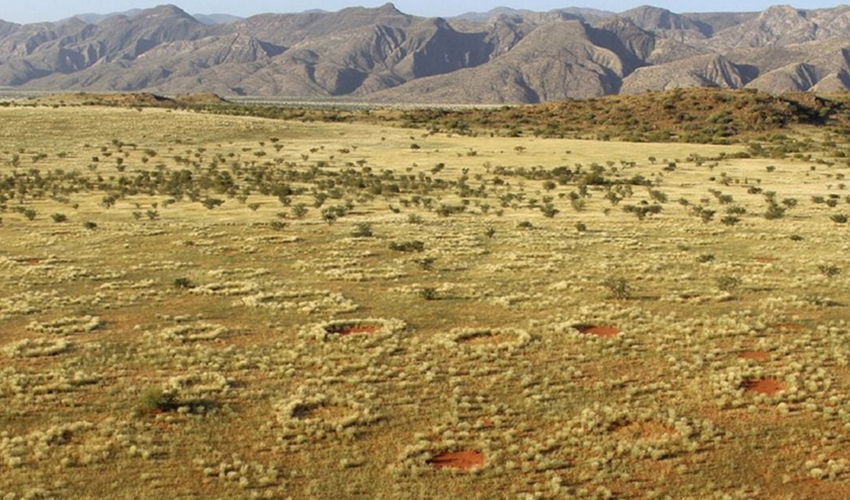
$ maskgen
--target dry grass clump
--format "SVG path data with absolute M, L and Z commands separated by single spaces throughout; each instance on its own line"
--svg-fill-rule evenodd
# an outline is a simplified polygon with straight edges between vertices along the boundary
M 167 388 L 176 392 L 179 396 L 186 395 L 197 397 L 224 394 L 233 386 L 234 381 L 217 372 L 203 372 L 201 373 L 175 376 L 170 378 L 167 383 Z
M 58 335 L 72 335 L 78 333 L 88 333 L 97 330 L 105 324 L 99 317 L 87 315 L 80 317 L 65 317 L 55 320 L 47 322 L 41 322 L 33 321 L 26 328 L 34 332 Z
M 315 314 L 322 313 L 337 314 L 355 312 L 361 307 L 341 294 L 323 290 L 300 290 L 298 291 L 261 292 L 243 297 L 233 303 L 233 305 L 276 310 L 291 311 L 296 311 L 306 314 Z
M 375 124 L 313 123 L 149 110 L 0 108 L 1 117 L 17 125 L 0 131 L 10 146 L 0 152 L 0 316 L 0 497 L 91 498 L 102 496 L 253 498 L 415 498 L 449 492 L 456 497 L 567 498 L 845 498 L 850 350 L 847 237 L 832 215 L 848 212 L 846 134 L 824 129 L 793 130 L 794 137 L 758 139 L 768 156 L 789 147 L 784 158 L 740 157 L 754 146 L 633 143 L 454 135 Z M 66 223 L 54 223 L 49 214 L 65 214 Z
M 31 357 L 54 356 L 69 351 L 73 345 L 65 339 L 24 339 L 19 341 L 8 344 L 2 349 L 5 354 L 10 357 Z
M 189 290 L 190 293 L 200 295 L 214 295 L 233 296 L 246 295 L 257 292 L 260 287 L 258 283 L 251 281 L 226 281 L 224 282 L 216 282 L 199 285 Z

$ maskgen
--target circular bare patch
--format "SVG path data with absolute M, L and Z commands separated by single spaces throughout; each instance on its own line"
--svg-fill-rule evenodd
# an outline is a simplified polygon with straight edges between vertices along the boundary
M 531 335 L 524 330 L 509 328 L 498 328 L 494 329 L 484 328 L 457 328 L 446 334 L 445 339 L 447 345 L 455 347 L 460 345 L 474 347 L 477 349 L 505 349 L 509 350 L 523 347 L 531 341 Z
M 641 439 L 646 440 L 657 439 L 674 434 L 676 432 L 674 428 L 662 422 L 651 420 L 645 421 L 632 421 L 616 427 L 613 433 L 614 436 L 620 439 L 635 440 Z
M 481 467 L 485 464 L 485 456 L 481 452 L 470 450 L 462 450 L 458 451 L 446 452 L 436 455 L 426 462 L 437 469 L 442 469 L 447 468 L 461 470 L 469 470 Z
M 301 420 L 315 419 L 327 422 L 341 421 L 354 413 L 353 409 L 344 405 L 328 403 L 307 403 L 296 405 L 292 410 L 292 419 Z
M 384 324 L 354 323 L 338 323 L 326 326 L 325 329 L 328 334 L 334 334 L 342 336 L 362 334 L 373 334 L 378 332 L 384 328 Z
M 743 359 L 746 359 L 758 361 L 762 361 L 767 360 L 769 356 L 767 352 L 755 350 L 750 351 L 744 351 L 739 353 L 738 356 Z
M 366 393 L 352 394 L 322 394 L 319 387 L 302 387 L 291 398 L 281 401 L 275 406 L 277 421 L 283 428 L 281 438 L 292 446 L 298 446 L 319 440 L 352 437 L 380 419 L 379 415 L 373 414 L 371 405 L 360 402 L 369 400 L 372 396 Z
M 760 379 L 747 379 L 742 382 L 741 386 L 745 391 L 772 396 L 781 391 L 785 391 L 785 386 L 779 380 L 771 378 L 762 378 Z
M 506 336 L 500 333 L 495 333 L 488 335 L 480 335 L 474 336 L 460 340 L 460 343 L 471 345 L 497 345 L 502 343 L 508 340 Z
M 406 323 L 397 319 L 367 318 L 365 319 L 339 320 L 316 324 L 306 327 L 301 331 L 300 335 L 317 338 L 323 340 L 330 340 L 336 338 L 365 337 L 373 337 L 378 340 L 393 336 L 402 331 L 406 328 Z
M 599 326 L 588 324 L 580 324 L 573 327 L 582 334 L 593 335 L 602 338 L 609 338 L 614 337 L 620 333 L 620 330 L 615 326 Z

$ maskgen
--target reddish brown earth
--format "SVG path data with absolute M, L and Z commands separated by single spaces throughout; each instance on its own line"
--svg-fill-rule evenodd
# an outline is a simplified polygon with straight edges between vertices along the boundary
M 25 259 L 17 261 L 21 264 L 26 265 L 37 265 L 41 263 L 43 259 L 37 258 L 32 258 L 28 259 Z
M 601 338 L 610 338 L 615 336 L 621 332 L 616 326 L 602 326 L 588 325 L 584 324 L 575 326 L 575 329 L 579 331 L 580 333 L 594 335 Z
M 768 395 L 768 396 L 772 396 L 781 391 L 785 390 L 785 386 L 778 380 L 771 378 L 764 378 L 762 379 L 750 379 L 743 382 L 741 386 L 745 391 Z
M 428 463 L 437 469 L 450 468 L 462 470 L 469 470 L 483 466 L 485 462 L 485 458 L 483 454 L 479 452 L 470 450 L 461 450 L 463 451 L 446 452 L 438 455 L 429 460 Z
M 350 409 L 343 406 L 328 404 L 300 405 L 295 408 L 292 413 L 292 417 L 298 420 L 313 419 L 317 419 L 327 421 L 333 421 L 338 420 L 346 416 L 350 413 Z
M 503 335 L 499 334 L 481 334 L 483 335 L 478 335 L 464 339 L 460 342 L 467 344 L 476 345 L 493 345 L 502 343 L 506 340 Z
M 744 351 L 739 353 L 739 357 L 745 359 L 749 359 L 758 361 L 762 361 L 768 359 L 769 355 L 763 351 L 754 350 L 752 351 Z
M 337 334 L 341 336 L 344 336 L 360 334 L 372 334 L 381 330 L 382 326 L 380 325 L 369 324 L 361 325 L 334 325 L 327 328 L 327 332 L 333 334 Z
M 758 262 L 765 263 L 771 263 L 775 262 L 779 260 L 778 258 L 774 257 L 760 256 L 762 257 L 757 257 L 754 259 Z

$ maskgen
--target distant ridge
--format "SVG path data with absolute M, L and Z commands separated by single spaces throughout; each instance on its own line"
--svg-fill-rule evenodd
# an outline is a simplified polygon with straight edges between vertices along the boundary
M 283 96 L 297 98 L 344 98 L 361 101 L 439 103 L 527 103 L 686 87 L 754 88 L 774 93 L 794 91 L 832 92 L 850 89 L 850 6 L 808 10 L 779 5 L 753 13 L 679 13 L 646 5 L 620 13 L 578 7 L 542 12 L 502 7 L 483 13 L 470 12 L 450 19 L 410 16 L 389 3 L 376 8 L 351 7 L 337 12 L 313 11 L 289 14 L 262 14 L 243 19 L 226 14 L 191 15 L 173 4 L 109 14 L 81 14 L 59 22 L 22 25 L 0 21 L 0 86 L 25 90 L 78 91 L 145 91 L 165 94 L 211 92 L 221 95 Z

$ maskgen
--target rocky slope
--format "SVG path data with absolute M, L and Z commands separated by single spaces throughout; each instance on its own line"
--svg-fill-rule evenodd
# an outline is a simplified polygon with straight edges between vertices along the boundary
M 108 15 L 84 15 L 59 22 L 22 25 L 0 21 L 0 87 L 34 90 L 149 91 L 162 93 L 215 92 L 224 95 L 271 95 L 304 98 L 340 98 L 393 102 L 453 103 L 470 102 L 536 102 L 698 86 L 762 89 L 770 92 L 847 90 L 850 86 L 850 6 L 805 11 L 779 5 L 758 13 L 676 13 L 647 5 L 618 14 L 592 9 L 562 9 L 543 13 L 502 8 L 486 13 L 471 13 L 450 19 L 409 16 L 388 4 L 378 8 L 350 8 L 335 12 L 312 11 L 299 14 L 265 14 L 242 19 L 224 15 L 194 17 L 172 5 Z

